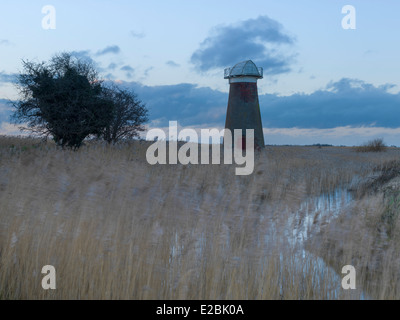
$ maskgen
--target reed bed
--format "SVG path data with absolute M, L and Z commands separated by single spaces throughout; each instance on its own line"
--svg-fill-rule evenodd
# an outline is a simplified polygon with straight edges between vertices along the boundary
M 256 156 L 254 173 L 249 176 L 235 176 L 235 165 L 148 165 L 145 155 L 150 142 L 138 141 L 112 146 L 98 142 L 90 142 L 76 152 L 58 149 L 54 144 L 26 138 L 0 137 L 0 299 L 239 299 L 359 299 L 369 297 L 384 299 L 399 299 L 398 276 L 395 269 L 399 242 L 397 234 L 397 197 L 392 206 L 384 198 L 384 190 L 354 198 L 353 204 L 328 223 L 315 212 L 316 229 L 310 230 L 310 236 L 304 244 L 290 242 L 288 222 L 305 201 L 349 186 L 369 177 L 377 168 L 397 159 L 400 154 L 398 149 L 390 148 L 384 153 L 357 153 L 352 148 L 326 147 L 268 147 Z M 357 270 L 357 290 L 341 290 L 340 267 L 352 262 Z M 56 290 L 44 290 L 40 284 L 44 276 L 40 271 L 44 265 L 53 265 L 56 270 Z M 387 236 L 388 223 L 392 224 L 391 237 Z M 392 220 L 381 220 L 385 212 Z

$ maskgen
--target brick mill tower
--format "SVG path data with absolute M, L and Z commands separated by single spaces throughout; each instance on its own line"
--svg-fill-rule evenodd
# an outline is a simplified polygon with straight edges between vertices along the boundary
M 256 66 L 253 61 L 249 60 L 238 63 L 232 68 L 225 69 L 225 79 L 229 79 L 230 87 L 229 98 L 226 119 L 225 128 L 230 129 L 233 135 L 235 129 L 242 129 L 242 137 L 235 139 L 237 140 L 232 142 L 237 146 L 246 149 L 245 145 L 246 129 L 254 129 L 254 146 L 256 150 L 265 147 L 259 103 L 257 84 L 257 80 L 263 78 L 263 69 Z

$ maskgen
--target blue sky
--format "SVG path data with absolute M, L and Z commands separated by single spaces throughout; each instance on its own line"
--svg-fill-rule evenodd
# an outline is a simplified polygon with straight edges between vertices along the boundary
M 81 57 L 94 60 L 103 77 L 135 90 L 150 109 L 150 127 L 166 127 L 169 121 L 177 120 L 183 127 L 203 128 L 208 127 L 223 128 L 229 85 L 223 78 L 223 69 L 243 60 L 251 59 L 264 68 L 265 76 L 258 84 L 266 144 L 298 144 L 331 143 L 337 145 L 355 145 L 376 137 L 383 137 L 389 145 L 400 145 L 399 96 L 400 84 L 400 43 L 398 39 L 400 2 L 394 0 L 376 1 L 369 0 L 347 1 L 334 0 L 282 1 L 254 0 L 247 2 L 232 0 L 204 1 L 170 1 L 154 0 L 144 1 L 100 0 L 68 1 L 2 0 L 0 4 L 0 134 L 17 133 L 8 122 L 9 108 L 2 99 L 17 99 L 16 91 L 12 84 L 13 75 L 21 71 L 21 60 L 47 61 L 56 53 L 64 51 L 74 52 Z M 342 29 L 342 8 L 351 4 L 356 10 L 356 30 Z M 42 29 L 42 7 L 52 5 L 56 11 L 56 30 Z

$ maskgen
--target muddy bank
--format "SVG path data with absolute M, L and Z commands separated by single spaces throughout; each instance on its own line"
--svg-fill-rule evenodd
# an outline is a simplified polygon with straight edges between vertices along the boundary
M 384 296 L 397 296 L 400 282 L 400 223 L 399 219 L 400 207 L 400 161 L 392 161 L 383 165 L 375 167 L 372 173 L 364 178 L 354 178 L 348 189 L 353 199 L 350 203 L 342 207 L 341 213 L 327 221 L 320 223 L 320 228 L 314 228 L 305 244 L 305 248 L 323 259 L 327 265 L 331 267 L 339 273 L 342 267 L 347 264 L 353 265 L 356 269 L 358 282 L 364 284 L 363 290 L 374 299 L 378 299 Z
M 376 194 L 381 192 L 385 194 L 389 194 L 400 190 L 400 161 L 391 161 L 379 166 L 376 166 L 373 170 L 372 174 L 364 178 L 355 177 L 350 185 L 348 189 L 355 197 L 359 199 L 365 196 L 370 195 Z

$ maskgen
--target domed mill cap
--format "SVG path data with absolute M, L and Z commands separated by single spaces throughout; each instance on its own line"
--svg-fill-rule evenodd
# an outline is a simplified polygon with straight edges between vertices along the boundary
M 249 60 L 238 63 L 233 68 L 229 68 L 225 69 L 224 76 L 225 79 L 228 79 L 242 77 L 253 77 L 258 79 L 262 79 L 263 77 L 263 68 L 259 67 L 256 66 L 253 61 Z

